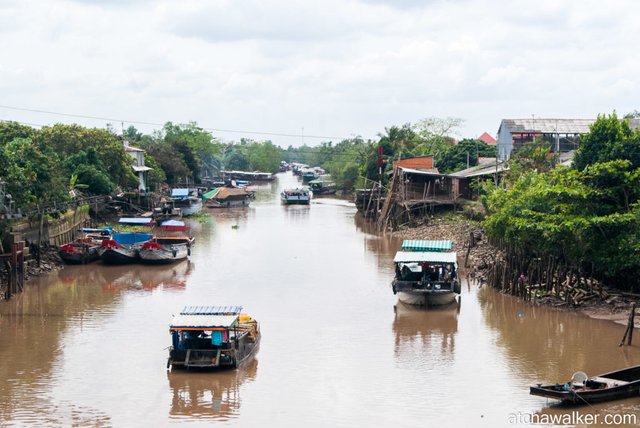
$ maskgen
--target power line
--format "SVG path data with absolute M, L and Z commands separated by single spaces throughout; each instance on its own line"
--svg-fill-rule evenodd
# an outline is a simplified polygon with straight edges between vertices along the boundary
M 118 123 L 126 123 L 143 125 L 158 126 L 163 127 L 163 123 L 141 121 L 120 119 L 78 114 L 55 112 L 46 110 L 34 109 L 3 105 L 0 105 L 0 108 L 28 112 L 48 114 L 69 117 L 108 121 Z M 277 132 L 259 131 L 237 130 L 205 127 L 201 127 L 202 129 L 213 132 L 222 132 L 244 134 L 275 136 L 297 138 L 329 139 L 342 140 L 350 139 L 347 137 L 314 135 L 304 134 L 276 133 Z

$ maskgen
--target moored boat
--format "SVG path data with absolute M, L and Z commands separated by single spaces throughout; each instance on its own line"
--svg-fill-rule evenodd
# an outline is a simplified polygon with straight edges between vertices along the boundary
M 139 250 L 143 243 L 149 241 L 154 235 L 146 233 L 137 233 L 129 232 L 127 233 L 114 233 L 111 240 L 104 240 L 99 250 L 101 261 L 106 264 L 121 264 L 134 263 L 139 260 Z
M 84 237 L 61 246 L 58 251 L 61 258 L 65 263 L 76 264 L 85 263 L 89 263 L 100 258 L 99 250 L 103 240 L 111 238 L 112 230 L 111 226 L 104 228 L 83 228 L 79 230 L 85 234 Z
M 281 192 L 281 199 L 282 203 L 287 204 L 310 204 L 311 197 L 309 191 L 305 189 L 287 189 Z
M 630 397 L 637 397 L 640 393 L 640 365 L 616 371 L 605 373 L 597 376 L 589 377 L 583 372 L 576 372 L 568 382 L 549 385 L 540 384 L 530 387 L 530 394 L 558 400 L 568 404 L 588 404 Z
M 407 304 L 422 306 L 438 306 L 452 303 L 461 291 L 457 273 L 457 254 L 453 251 L 449 251 L 452 247 L 452 241 L 404 240 L 402 250 L 397 252 L 394 258 L 395 270 L 395 277 L 392 283 L 392 289 L 400 301 Z
M 201 211 L 203 207 L 203 203 L 201 198 L 194 194 L 194 191 L 184 188 L 172 189 L 171 199 L 173 203 L 173 207 L 180 209 L 182 216 L 188 216 L 193 215 Z
M 335 194 L 337 189 L 336 184 L 329 176 L 321 176 L 316 179 L 309 182 L 309 185 L 314 195 Z
M 142 244 L 139 250 L 140 259 L 142 263 L 151 264 L 167 264 L 186 259 L 190 255 L 192 245 L 195 239 L 188 237 L 181 237 L 168 236 L 164 237 L 156 237 Z
M 203 198 L 207 207 L 212 208 L 244 207 L 249 205 L 252 198 L 252 193 L 243 188 L 235 187 L 220 187 L 203 194 Z
M 174 316 L 170 324 L 170 333 L 172 337 L 172 344 L 170 348 L 167 368 L 198 368 L 202 369 L 235 368 L 255 354 L 259 346 L 260 332 L 257 321 L 246 315 L 241 315 L 242 306 L 187 306 L 179 314 Z

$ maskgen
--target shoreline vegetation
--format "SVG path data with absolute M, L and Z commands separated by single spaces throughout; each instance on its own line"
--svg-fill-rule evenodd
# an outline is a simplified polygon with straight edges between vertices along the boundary
M 522 285 L 531 297 L 527 298 L 508 287 L 497 287 L 489 283 L 491 272 L 496 266 L 495 260 L 504 258 L 504 254 L 495 246 L 491 244 L 482 227 L 481 222 L 467 218 L 463 213 L 447 213 L 424 218 L 425 223 L 405 227 L 399 230 L 392 232 L 392 236 L 404 239 L 442 239 L 454 241 L 459 257 L 460 268 L 470 281 L 480 286 L 491 286 L 499 292 L 507 294 L 536 306 L 545 306 L 557 309 L 578 312 L 590 318 L 608 320 L 623 325 L 627 324 L 629 312 L 633 305 L 640 305 L 640 296 L 604 286 L 595 280 L 574 286 L 566 295 L 563 291 L 558 297 L 552 292 L 540 291 L 540 284 L 529 284 L 526 279 Z

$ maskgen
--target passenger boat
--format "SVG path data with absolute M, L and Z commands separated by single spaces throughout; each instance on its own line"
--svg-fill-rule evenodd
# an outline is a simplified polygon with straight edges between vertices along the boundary
M 588 404 L 630 397 L 637 397 L 640 393 L 640 365 L 616 371 L 606 373 L 592 377 L 588 377 L 583 371 L 575 372 L 569 382 L 550 385 L 544 385 L 540 384 L 530 387 L 530 394 L 560 400 L 566 404 Z
M 172 337 L 172 344 L 170 348 L 167 368 L 235 368 L 257 352 L 259 346 L 260 334 L 258 322 L 247 315 L 241 315 L 242 306 L 186 306 L 178 315 L 174 315 L 170 325 L 170 333 Z
M 104 239 L 111 239 L 112 229 L 110 226 L 105 228 L 83 228 L 79 230 L 85 233 L 84 237 L 71 242 L 64 245 L 59 248 L 59 254 L 62 260 L 66 263 L 72 264 L 87 263 L 100 259 L 99 250 Z
M 306 168 L 302 170 L 301 175 L 303 182 L 307 183 L 318 178 L 318 175 L 315 169 L 311 168 Z
M 252 172 L 244 171 L 222 171 L 223 176 L 225 180 L 244 180 L 252 182 L 255 181 L 271 181 L 275 179 L 275 177 L 273 174 L 256 171 Z
M 205 206 L 212 208 L 244 207 L 249 205 L 252 198 L 252 193 L 243 188 L 233 187 L 220 187 L 203 194 L 203 198 L 205 201 Z
M 203 203 L 201 198 L 194 194 L 194 192 L 189 189 L 183 188 L 172 189 L 171 199 L 174 207 L 180 209 L 182 216 L 188 216 L 193 215 L 201 211 L 203 207 Z
M 314 195 L 335 194 L 337 189 L 336 184 L 330 177 L 325 177 L 321 176 L 316 179 L 309 182 L 309 185 Z
M 456 252 L 450 251 L 453 245 L 452 241 L 410 240 L 403 240 L 401 251 L 397 252 L 394 258 L 395 270 L 395 277 L 392 283 L 392 289 L 400 301 L 407 304 L 422 306 L 437 306 L 452 303 L 461 291 L 457 273 L 458 269 Z
M 191 248 L 194 241 L 193 237 L 164 236 L 166 237 L 156 237 L 142 244 L 139 250 L 139 254 L 141 262 L 147 264 L 167 264 L 186 259 L 191 253 Z
M 152 234 L 146 233 L 128 232 L 126 233 L 116 233 L 112 235 L 112 239 L 103 241 L 99 250 L 101 261 L 106 264 L 121 264 L 134 263 L 140 260 L 139 250 L 143 243 L 148 241 L 153 238 Z
M 281 201 L 285 204 L 310 204 L 311 197 L 309 191 L 305 189 L 287 189 L 281 192 Z

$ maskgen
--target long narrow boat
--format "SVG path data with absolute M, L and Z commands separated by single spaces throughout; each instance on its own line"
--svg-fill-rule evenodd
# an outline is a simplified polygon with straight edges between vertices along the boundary
M 530 394 L 558 400 L 568 404 L 588 404 L 630 397 L 637 397 L 640 393 L 640 365 L 616 371 L 606 373 L 593 377 L 589 377 L 583 372 L 576 372 L 568 382 L 549 385 L 544 385 L 540 384 L 530 387 Z
M 103 241 L 99 251 L 101 260 L 105 264 L 122 264 L 135 263 L 140 259 L 139 254 L 139 250 L 143 243 L 148 241 L 153 238 L 153 234 L 143 233 L 136 233 L 130 232 L 128 233 L 117 233 L 113 234 L 112 239 Z
M 139 250 L 139 254 L 141 262 L 147 264 L 167 264 L 186 259 L 191 253 L 191 249 L 194 239 L 190 237 L 181 237 L 167 236 L 165 237 L 156 237 L 149 241 L 142 244 Z
M 260 333 L 258 322 L 247 315 L 241 315 L 242 306 L 186 306 L 179 314 L 174 316 L 170 325 L 170 333 L 172 337 L 172 344 L 170 348 L 167 368 L 197 368 L 204 369 L 235 368 L 256 353 L 259 347 Z

